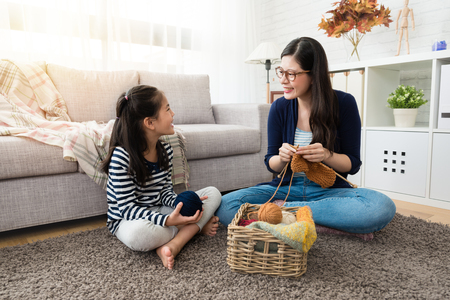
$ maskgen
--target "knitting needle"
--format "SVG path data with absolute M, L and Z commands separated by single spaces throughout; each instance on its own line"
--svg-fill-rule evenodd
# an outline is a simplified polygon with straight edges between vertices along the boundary
M 354 188 L 355 188 L 359 187 L 357 185 L 352 183 L 345 178 L 335 171 L 336 176 L 337 175 L 342 179 L 348 183 Z

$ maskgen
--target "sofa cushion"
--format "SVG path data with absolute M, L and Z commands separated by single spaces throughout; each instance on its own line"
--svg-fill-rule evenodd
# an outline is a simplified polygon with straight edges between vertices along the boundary
M 116 102 L 121 93 L 125 92 L 132 87 L 138 85 L 138 73 L 135 71 L 116 71 L 112 72 L 100 71 L 90 71 L 78 70 L 53 64 L 48 64 L 47 69 L 47 73 L 66 102 L 68 113 L 72 121 L 81 122 L 94 120 L 98 122 L 106 122 L 116 117 Z
M 63 152 L 62 148 L 45 144 L 29 138 L 10 136 L 0 136 L 0 158 L 2 169 L 0 173 L 0 180 L 15 178 L 36 176 L 76 172 L 78 163 L 63 160 Z
M 140 80 L 139 84 L 153 86 L 163 91 L 165 94 L 171 107 L 175 114 L 174 121 L 175 124 L 214 124 L 215 122 L 212 110 L 209 85 L 209 75 L 203 75 L 170 74 L 162 73 L 157 73 L 145 71 L 139 71 Z
M 238 125 L 206 124 L 186 124 L 184 125 L 177 125 L 176 128 L 180 129 L 186 140 L 186 158 L 189 160 L 211 158 L 236 155 L 240 154 L 259 153 L 261 146 L 261 135 L 259 129 L 252 128 Z

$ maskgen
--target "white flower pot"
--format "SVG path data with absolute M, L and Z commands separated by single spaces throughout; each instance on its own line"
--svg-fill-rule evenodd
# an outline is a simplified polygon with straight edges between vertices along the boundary
M 395 124 L 396 127 L 414 127 L 418 111 L 418 108 L 408 108 L 406 109 L 393 109 Z

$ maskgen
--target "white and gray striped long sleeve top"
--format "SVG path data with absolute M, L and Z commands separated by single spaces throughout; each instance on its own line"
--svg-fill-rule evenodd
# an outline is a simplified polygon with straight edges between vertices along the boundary
M 129 154 L 123 147 L 116 147 L 113 153 L 109 167 L 109 173 L 107 187 L 108 218 L 107 225 L 111 233 L 115 233 L 121 220 L 129 220 L 146 219 L 160 226 L 164 226 L 168 216 L 158 212 L 152 211 L 152 207 L 161 205 L 173 207 L 174 200 L 176 199 L 176 195 L 173 190 L 171 178 L 173 151 L 169 143 L 163 143 L 169 158 L 169 170 L 160 170 L 157 164 L 147 161 L 147 166 L 150 170 L 151 174 L 151 179 L 147 181 L 144 187 L 140 187 L 137 183 L 135 177 L 128 174 L 129 162 Z

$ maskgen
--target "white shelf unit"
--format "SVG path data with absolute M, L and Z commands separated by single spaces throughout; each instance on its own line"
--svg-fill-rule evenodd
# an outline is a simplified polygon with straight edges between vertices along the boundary
M 363 163 L 361 169 L 356 176 L 351 176 L 350 180 L 362 187 L 378 190 L 394 199 L 446 209 L 450 209 L 450 129 L 438 129 L 439 96 L 441 81 L 441 65 L 450 65 L 450 50 L 410 55 L 335 65 L 330 65 L 334 88 L 353 92 L 347 88 L 352 80 L 348 72 L 359 72 L 364 77 L 355 85 L 363 87 L 362 94 L 353 95 L 357 100 L 361 115 L 362 123 L 362 135 L 361 156 Z M 392 109 L 387 107 L 387 98 L 401 83 L 410 84 L 408 73 L 420 74 L 413 82 L 416 88 L 423 89 L 426 97 L 429 102 L 422 112 L 421 118 L 416 123 L 414 127 L 406 128 L 395 127 Z M 334 85 L 343 82 L 347 82 L 340 88 Z M 346 74 L 346 81 L 341 78 L 339 74 Z

